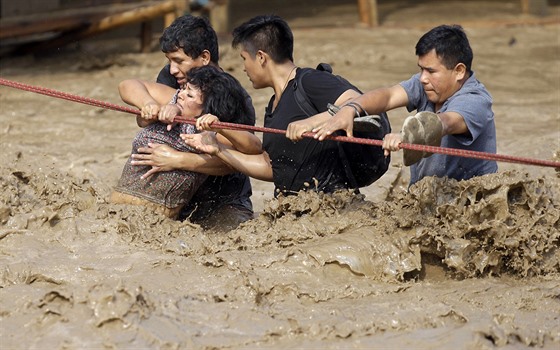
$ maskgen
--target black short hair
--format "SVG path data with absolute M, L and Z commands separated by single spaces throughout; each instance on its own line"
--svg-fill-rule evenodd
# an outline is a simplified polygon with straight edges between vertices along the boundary
M 215 115 L 222 121 L 227 122 L 239 121 L 244 120 L 249 117 L 251 112 L 246 102 L 246 96 L 243 88 L 237 79 L 216 67 L 208 65 L 206 66 L 196 67 L 189 70 L 187 77 L 187 82 L 201 90 L 203 101 L 203 114 L 208 113 Z
M 463 29 L 460 25 L 442 25 L 432 29 L 420 38 L 416 46 L 416 55 L 420 57 L 435 49 L 436 55 L 439 57 L 447 69 L 453 69 L 459 63 L 465 64 L 468 72 L 471 72 L 471 68 L 473 57 L 473 53 L 467 36 Z
M 185 54 L 194 59 L 200 56 L 204 50 L 209 50 L 211 61 L 217 64 L 219 59 L 219 46 L 216 32 L 205 17 L 198 17 L 190 15 L 184 15 L 176 19 L 170 26 L 166 28 L 160 38 L 160 45 L 162 52 L 167 53 L 183 49 Z
M 294 40 L 292 31 L 286 21 L 275 15 L 261 15 L 255 17 L 235 28 L 232 33 L 233 37 L 232 46 L 236 49 L 240 44 L 254 57 L 258 50 L 265 52 L 271 57 L 274 62 L 283 63 L 288 60 L 293 62 L 293 44 Z

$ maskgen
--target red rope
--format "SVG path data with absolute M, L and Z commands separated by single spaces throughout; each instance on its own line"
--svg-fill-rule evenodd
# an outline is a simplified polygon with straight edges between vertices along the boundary
M 557 168 L 560 168 L 560 162 L 497 154 L 459 149 L 441 147 L 406 143 L 401 143 L 400 148 L 405 149 L 472 158 L 522 164 L 534 165 Z M 37 93 L 58 98 L 90 105 L 107 109 L 139 115 L 139 111 L 134 108 L 110 103 L 58 91 L 46 88 L 34 86 L 5 79 L 0 78 L 0 85 Z M 285 134 L 285 130 L 223 122 L 215 122 L 214 125 L 221 128 L 237 130 L 244 130 L 268 133 Z M 381 140 L 332 135 L 326 138 L 331 140 L 377 146 L 381 146 L 383 142 Z M 195 124 L 195 119 L 189 118 L 176 117 L 175 120 L 186 123 Z M 307 132 L 303 134 L 304 137 L 313 138 L 316 133 Z

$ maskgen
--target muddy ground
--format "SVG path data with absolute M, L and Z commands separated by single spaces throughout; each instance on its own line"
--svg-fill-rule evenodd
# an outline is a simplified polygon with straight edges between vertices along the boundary
M 560 177 L 554 168 L 499 162 L 499 173 L 463 182 L 429 178 L 407 191 L 408 171 L 398 153 L 394 155 L 390 170 L 380 181 L 362 190 L 363 196 L 306 194 L 272 201 L 272 184 L 254 181 L 253 202 L 258 216 L 234 231 L 218 234 L 188 223 L 169 220 L 138 207 L 108 204 L 107 198 L 120 175 L 137 128 L 131 115 L 0 86 L 0 140 L 2 147 L 0 173 L 0 348 L 207 348 L 344 348 L 507 349 L 534 348 L 557 349 L 560 345 Z M 344 6 L 327 13 L 309 11 L 307 17 L 288 17 L 294 27 L 296 63 L 304 68 L 323 61 L 364 90 L 398 83 L 417 71 L 414 45 L 427 28 L 442 23 L 463 23 L 476 56 L 472 67 L 493 96 L 498 138 L 498 153 L 550 160 L 560 148 L 560 27 L 557 21 L 558 7 L 552 6 L 547 19 L 519 15 L 518 2 L 445 2 L 435 11 L 432 0 L 422 5 L 385 10 L 383 26 L 372 30 L 355 24 L 357 15 Z M 166 60 L 160 52 L 137 54 L 138 42 L 133 38 L 97 39 L 83 41 L 42 56 L 5 57 L 0 60 L 0 77 L 122 105 L 117 92 L 117 82 L 130 77 L 153 79 Z M 253 90 L 242 69 L 240 60 L 223 35 L 221 66 L 237 77 L 252 96 L 262 126 L 262 113 L 272 91 Z M 402 109 L 388 113 L 397 131 L 408 112 Z

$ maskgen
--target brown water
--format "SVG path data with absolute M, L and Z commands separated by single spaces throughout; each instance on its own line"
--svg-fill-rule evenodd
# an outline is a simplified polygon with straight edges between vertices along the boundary
M 117 181 L 137 128 L 131 116 L 0 86 L 0 138 L 2 146 L 0 176 L 0 348 L 22 348 L 424 348 L 428 349 L 557 348 L 560 344 L 560 178 L 555 169 L 500 163 L 500 173 L 462 182 L 429 178 L 407 191 L 408 171 L 395 153 L 389 173 L 357 197 L 345 192 L 330 196 L 311 194 L 271 200 L 272 186 L 255 180 L 253 200 L 259 216 L 236 230 L 224 233 L 202 231 L 198 226 L 170 220 L 139 207 L 107 204 L 107 197 Z M 474 70 L 494 97 L 499 153 L 551 160 L 560 147 L 560 28 L 556 25 L 488 28 L 466 27 L 475 53 Z M 412 48 L 423 30 L 390 28 L 373 29 L 296 29 L 296 64 L 309 67 L 322 60 L 364 89 L 399 82 L 417 70 Z M 158 51 L 150 54 L 114 53 L 118 43 L 87 42 L 74 51 L 43 59 L 28 57 L 1 60 L 0 73 L 5 78 L 121 104 L 116 88 L 119 81 L 129 77 L 153 78 L 165 60 Z M 253 97 L 258 113 L 262 112 L 271 92 L 253 90 L 241 69 L 239 58 L 226 43 L 222 49 L 222 65 L 242 81 Z M 403 109 L 389 114 L 397 131 L 407 113 Z

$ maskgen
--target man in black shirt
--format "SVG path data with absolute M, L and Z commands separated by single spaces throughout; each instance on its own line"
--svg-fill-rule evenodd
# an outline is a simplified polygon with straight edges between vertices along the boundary
M 330 117 L 327 107 L 329 103 L 339 106 L 360 94 L 350 83 L 343 82 L 327 71 L 312 70 L 302 78 L 308 98 L 320 113 L 310 117 L 298 106 L 295 95 L 295 83 L 297 75 L 303 73 L 303 69 L 298 68 L 293 61 L 293 35 L 287 23 L 278 16 L 257 16 L 233 30 L 233 46 L 240 49 L 240 54 L 243 60 L 245 72 L 256 89 L 273 88 L 274 94 L 267 105 L 264 123 L 265 127 L 287 130 L 286 135 L 267 133 L 263 134 L 263 145 L 265 152 L 258 155 L 249 155 L 230 149 L 225 148 L 214 142 L 202 142 L 200 138 L 194 135 L 187 136 L 187 143 L 200 150 L 216 156 L 234 168 L 260 180 L 273 181 L 275 185 L 275 196 L 279 193 L 292 194 L 302 190 L 310 190 L 328 193 L 336 190 L 353 188 L 344 169 L 343 161 L 339 155 L 339 149 L 336 142 L 328 140 L 321 142 L 311 139 L 300 139 L 297 143 L 286 137 L 297 138 L 310 127 L 319 125 Z
M 253 218 L 253 213 L 251 199 L 252 191 L 249 177 L 239 172 L 235 172 L 217 157 L 211 157 L 207 155 L 177 151 L 166 145 L 150 143 L 149 147 L 139 148 L 139 154 L 133 155 L 135 165 L 149 165 L 153 168 L 144 176 L 148 176 L 156 172 L 181 169 L 199 172 L 210 175 L 195 194 L 191 201 L 180 214 L 181 219 L 189 219 L 207 228 L 215 228 L 218 224 L 220 229 L 232 229 L 242 222 Z M 186 15 L 176 19 L 170 26 L 165 29 L 160 40 L 161 48 L 169 62 L 159 73 L 157 82 L 176 88 L 182 87 L 185 83 L 188 72 L 191 68 L 206 65 L 218 66 L 219 55 L 217 35 L 206 18 Z M 255 125 L 255 115 L 250 96 L 245 91 L 247 104 L 251 113 L 240 120 L 234 121 L 241 124 Z M 254 142 L 255 153 L 261 152 L 260 140 L 251 133 L 247 132 L 247 136 Z

